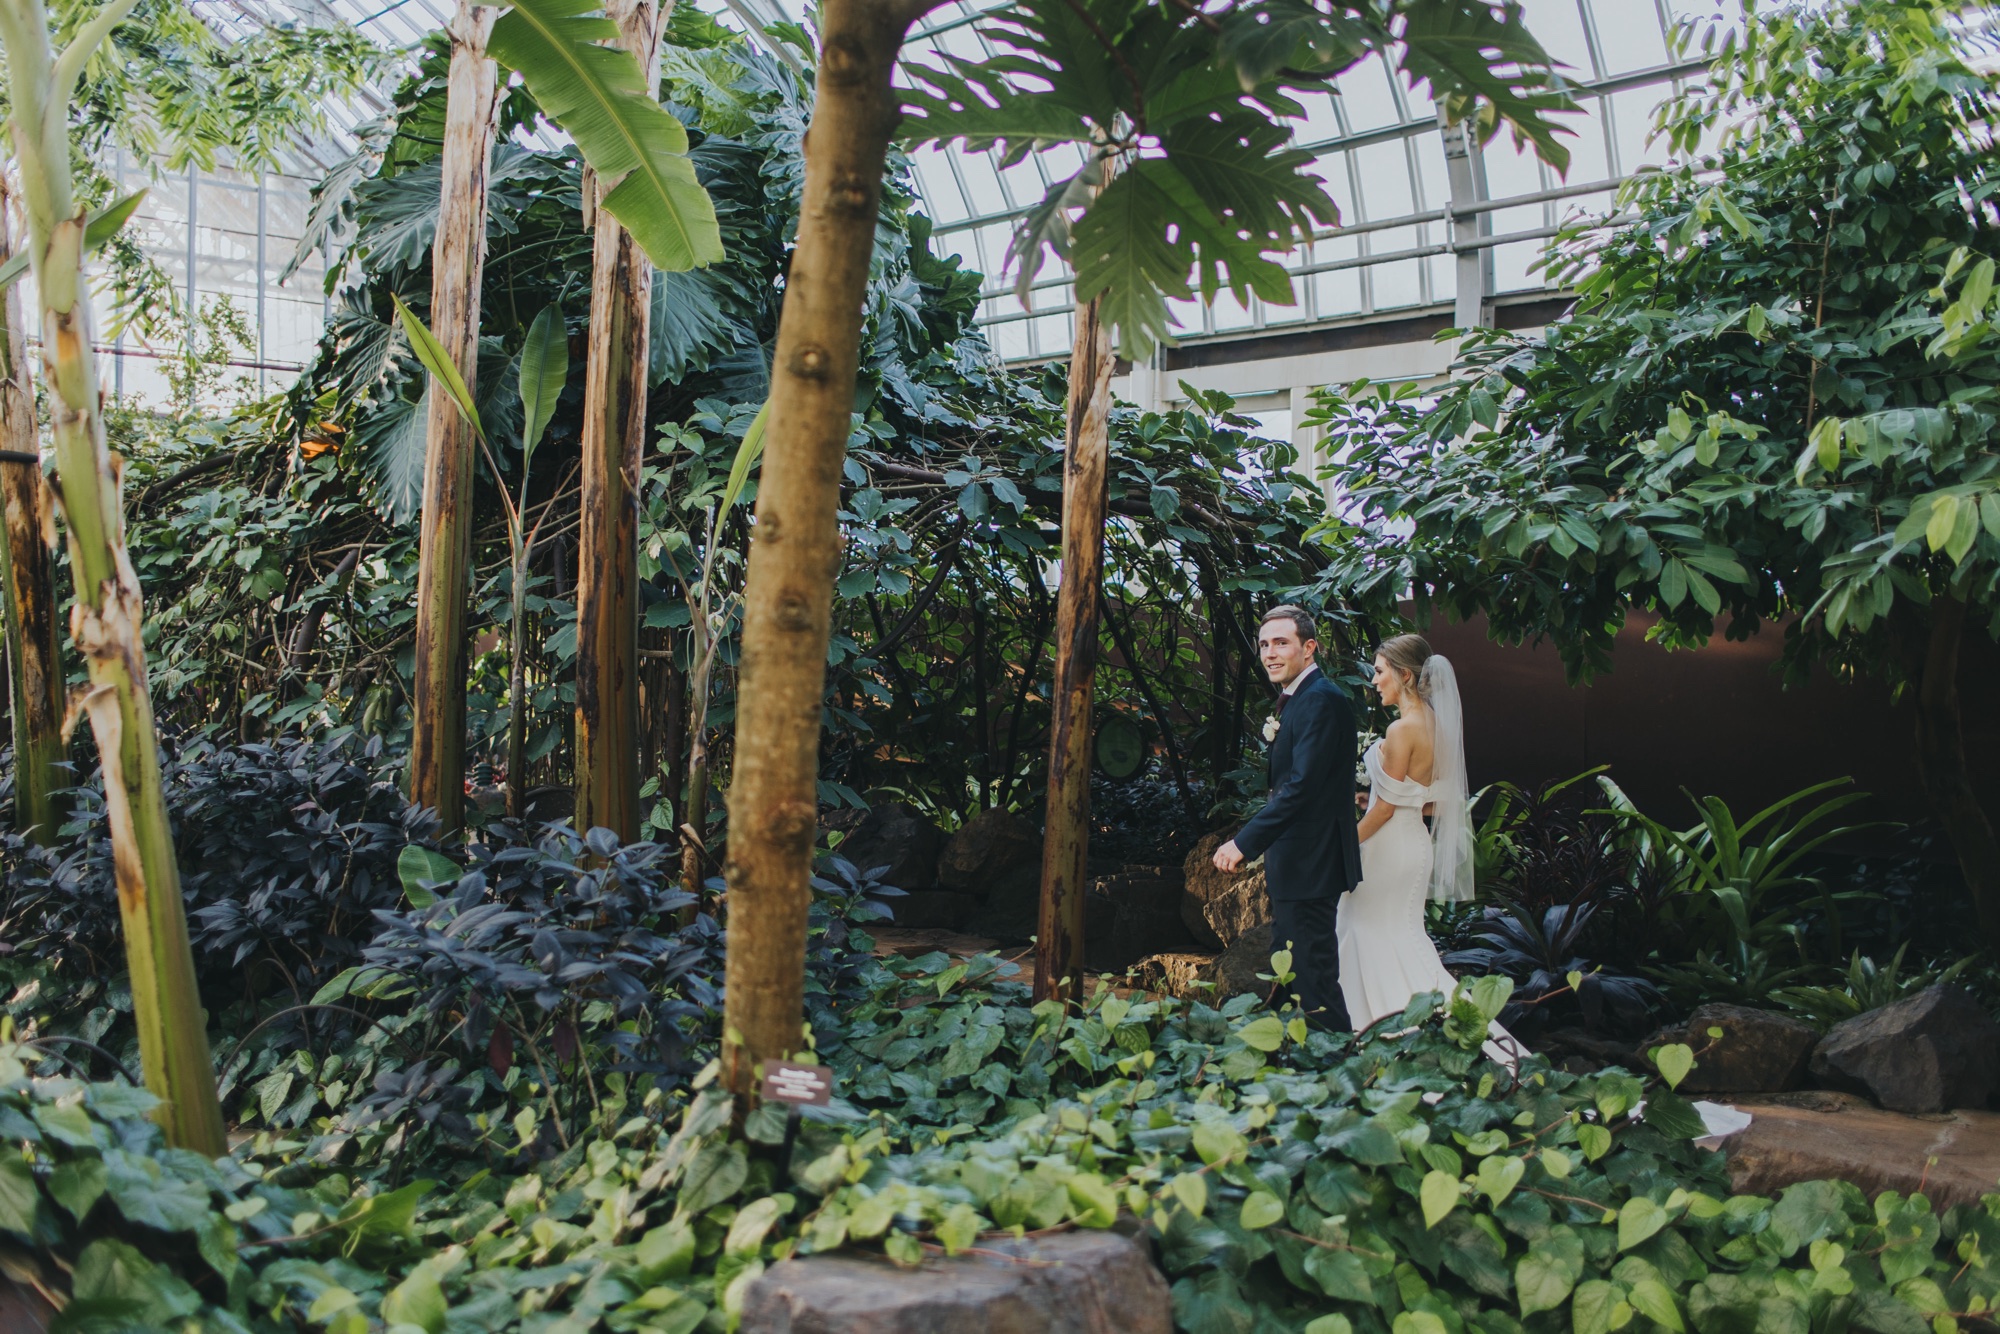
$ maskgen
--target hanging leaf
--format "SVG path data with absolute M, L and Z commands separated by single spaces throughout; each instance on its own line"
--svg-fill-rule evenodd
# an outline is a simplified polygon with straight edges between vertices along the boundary
M 393 295 L 392 299 L 412 348 L 419 360 L 430 373 L 434 383 L 442 386 L 450 399 L 482 438 L 486 436 L 477 408 L 463 379 L 440 342 L 428 328 L 403 302 L 399 295 Z
M 91 214 L 86 222 L 84 244 L 87 253 L 96 251 L 119 232 L 144 200 L 148 190 L 140 189 Z M 0 291 L 5 291 L 27 271 L 30 265 L 29 252 L 23 247 L 0 265 Z
M 733 507 L 747 483 L 750 471 L 762 453 L 769 408 L 768 399 L 754 417 L 736 454 L 722 501 L 722 509 L 725 513 Z
M 687 270 L 725 257 L 713 204 L 688 160 L 686 128 L 655 100 L 635 59 L 617 43 L 619 30 L 590 0 L 519 0 L 494 26 L 488 51 L 501 64 L 519 73 L 545 114 L 569 134 L 602 181 L 617 182 L 601 203 L 630 233 L 659 269 Z
M 540 441 L 554 413 L 557 401 L 566 382 L 569 362 L 566 326 L 560 306 L 552 302 L 538 314 L 529 329 L 520 354 L 518 383 L 523 415 L 522 437 L 523 467 Z
M 391 524 L 405 524 L 416 518 L 421 506 L 425 463 L 429 390 L 414 400 L 396 396 L 377 407 L 353 426 L 351 448 L 364 473 L 375 482 L 375 506 Z

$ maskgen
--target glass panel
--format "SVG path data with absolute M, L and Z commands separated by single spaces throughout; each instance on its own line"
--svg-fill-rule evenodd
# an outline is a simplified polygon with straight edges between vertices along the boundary
M 1004 211 L 1010 207 L 990 158 L 985 153 L 961 153 L 957 159 L 969 204 L 976 215 L 986 215 Z
M 1529 31 L 1538 38 L 1551 57 L 1566 67 L 1562 72 L 1573 81 L 1586 81 L 1595 77 L 1576 0 L 1526 0 L 1525 17 Z
M 1656 14 L 1649 3 L 1636 3 L 1632 0 L 1622 0 L 1616 3 L 1593 3 L 1598 47 L 1607 67 L 1605 73 L 1611 76 L 1661 66 L 1667 62 L 1667 52 Z
M 1311 279 L 1314 314 L 1322 319 L 1358 314 L 1362 308 L 1361 283 L 1360 271 L 1355 268 L 1314 275 Z
M 955 222 L 971 215 L 945 157 L 945 151 L 930 145 L 922 145 L 913 152 L 912 158 L 919 189 L 928 213 L 940 224 Z
M 1074 349 L 1073 315 L 1065 313 L 1039 318 L 1033 321 L 1036 350 L 1039 355 L 1067 355 Z
M 1350 225 L 1362 219 L 1350 173 L 1350 154 L 1342 154 L 1320 156 L 1314 169 L 1325 184 L 1327 192 L 1337 205 L 1341 224 Z
M 1398 123 L 1402 118 L 1392 98 L 1387 72 L 1379 58 L 1371 57 L 1340 77 L 1337 84 L 1350 132 L 1357 132 Z
M 1012 321 L 987 327 L 986 332 L 997 354 L 1004 360 L 1012 360 L 1034 355 L 1025 321 Z
M 1404 216 L 1416 210 L 1411 187 L 1409 168 L 1402 143 L 1387 143 L 1366 146 L 1354 152 L 1363 186 L 1365 215 L 1372 221 Z
M 1425 134 L 1415 138 L 1409 145 L 1414 151 L 1424 209 L 1442 208 L 1450 202 L 1449 178 L 1441 135 Z
M 1203 309 L 1197 301 L 1189 300 L 1170 300 L 1168 304 L 1169 314 L 1175 329 L 1180 335 L 1189 336 L 1199 333 L 1203 328 Z
M 1026 159 L 1012 167 L 1001 169 L 1001 174 L 1016 207 L 1027 207 L 1039 202 L 1043 198 L 1048 186 L 1037 163 L 1031 159 Z
M 1370 271 L 1374 309 L 1381 310 L 1417 305 L 1422 301 L 1421 278 L 1418 263 L 1412 259 L 1373 267 Z
M 1309 318 L 1311 313 L 1307 301 L 1305 280 L 1294 279 L 1292 283 L 1293 300 L 1291 305 L 1280 305 L 1267 302 L 1259 303 L 1264 323 L 1271 325 L 1294 323 Z
M 1315 143 L 1339 137 L 1343 132 L 1335 107 L 1336 100 L 1333 94 L 1315 92 L 1296 96 L 1306 110 L 1306 119 L 1295 123 L 1295 135 L 1301 143 Z
M 1223 292 L 1218 294 L 1212 306 L 1213 328 L 1217 331 L 1235 331 L 1250 328 L 1254 323 L 1253 313 L 1248 307 L 1238 301 L 1233 293 Z
M 1530 273 L 1528 266 L 1538 258 L 1543 242 L 1531 240 L 1493 247 L 1494 289 L 1501 293 L 1540 288 L 1546 285 L 1539 272 Z
M 1662 84 L 1621 92 L 1608 99 L 1614 108 L 1616 139 L 1621 169 L 1628 176 L 1644 165 L 1662 165 L 1668 160 L 1664 142 L 1647 147 L 1647 141 L 1652 135 L 1655 108 L 1672 92 L 1670 85 Z

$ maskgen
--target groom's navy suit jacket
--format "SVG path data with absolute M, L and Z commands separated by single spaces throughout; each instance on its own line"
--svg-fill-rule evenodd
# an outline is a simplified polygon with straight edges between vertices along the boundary
M 1357 731 L 1350 699 L 1321 671 L 1313 671 L 1284 703 L 1278 731 L 1268 754 L 1270 795 L 1264 807 L 1237 834 L 1235 842 L 1247 859 L 1264 856 L 1268 894 L 1273 901 L 1333 898 L 1352 889 L 1361 879 L 1354 796 Z

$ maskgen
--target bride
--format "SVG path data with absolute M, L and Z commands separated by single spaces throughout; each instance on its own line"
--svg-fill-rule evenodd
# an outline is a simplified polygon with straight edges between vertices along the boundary
M 1452 665 L 1420 636 L 1406 633 L 1385 641 L 1375 654 L 1373 684 L 1383 703 L 1398 712 L 1383 738 L 1370 746 L 1363 759 L 1372 784 L 1368 806 L 1358 825 L 1363 880 L 1339 901 L 1337 924 L 1341 987 L 1356 1032 L 1403 1011 L 1414 994 L 1431 990 L 1450 996 L 1458 983 L 1444 966 L 1424 926 L 1426 899 L 1458 903 L 1474 897 L 1473 855 L 1459 693 Z M 1525 1051 L 1496 1022 L 1485 1050 L 1495 1059 L 1512 1066 Z
M 1474 897 L 1474 864 L 1461 706 L 1454 669 L 1420 635 L 1404 634 L 1385 641 L 1375 654 L 1373 684 L 1383 703 L 1398 713 L 1383 737 L 1365 751 L 1364 764 L 1372 782 L 1368 806 L 1359 823 L 1362 880 L 1339 900 L 1336 928 L 1342 991 L 1356 1033 L 1403 1012 L 1415 994 L 1432 990 L 1450 998 L 1457 986 L 1424 928 L 1426 899 L 1460 903 Z M 1750 1115 L 1724 1105 L 1697 1100 L 1693 1105 L 1712 1137 L 1727 1136 L 1750 1125 Z M 1483 1049 L 1489 1057 L 1513 1070 L 1528 1050 L 1496 1022 Z M 1429 830 L 1423 816 L 1434 816 Z

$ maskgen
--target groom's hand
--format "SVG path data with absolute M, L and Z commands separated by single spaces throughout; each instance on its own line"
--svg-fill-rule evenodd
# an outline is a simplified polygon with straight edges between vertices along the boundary
M 1217 849 L 1212 858 L 1212 864 L 1218 869 L 1225 872 L 1236 872 L 1244 862 L 1244 855 L 1233 839 L 1226 842 Z

